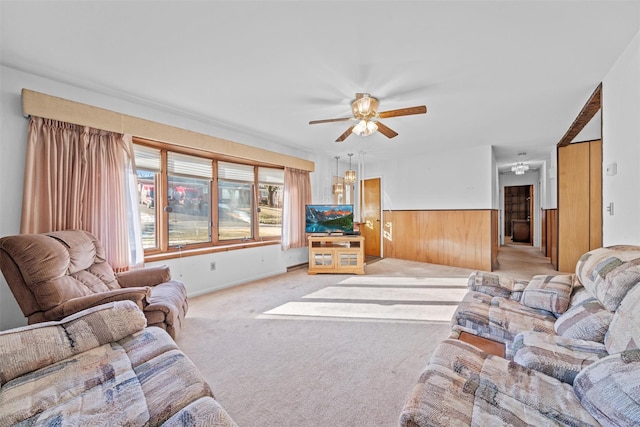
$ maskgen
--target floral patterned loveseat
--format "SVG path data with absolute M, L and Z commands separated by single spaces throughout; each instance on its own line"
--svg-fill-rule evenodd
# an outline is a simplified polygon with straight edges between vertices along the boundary
M 501 281 L 497 275 L 480 272 L 473 273 L 468 280 L 470 290 L 452 318 L 452 335 L 438 346 L 405 404 L 398 423 L 404 427 L 465 425 L 490 426 L 509 425 L 540 426 L 544 425 L 591 426 L 605 425 L 628 426 L 640 425 L 640 246 L 619 245 L 590 251 L 581 257 L 573 275 L 535 276 L 529 282 Z M 505 344 L 505 357 L 494 355 L 459 339 L 462 331 Z

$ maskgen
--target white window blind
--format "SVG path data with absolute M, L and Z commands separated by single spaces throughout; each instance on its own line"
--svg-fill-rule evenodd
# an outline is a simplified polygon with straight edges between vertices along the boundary
M 280 185 L 284 185 L 284 170 L 282 169 L 259 167 L 258 170 L 258 178 L 259 182 L 265 184 Z
M 160 150 L 153 148 L 140 145 L 134 144 L 134 153 L 136 168 L 159 172 L 161 167 L 161 161 Z
M 218 162 L 218 177 L 219 179 L 236 181 L 241 182 L 254 182 L 254 167 L 249 165 L 244 165 L 226 162 Z
M 205 178 L 211 180 L 213 177 L 212 161 L 210 159 L 198 157 L 172 152 L 168 152 L 167 163 L 167 170 L 169 174 Z

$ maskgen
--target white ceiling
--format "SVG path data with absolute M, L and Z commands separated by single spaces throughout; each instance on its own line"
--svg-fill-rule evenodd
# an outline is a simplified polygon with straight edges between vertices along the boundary
M 482 145 L 494 145 L 499 165 L 513 165 L 519 152 L 527 152 L 526 161 L 545 160 L 573 121 L 587 99 L 640 28 L 640 1 L 379 1 L 162 1 L 1 1 L 1 64 L 88 89 L 163 108 L 225 128 L 240 129 L 250 135 L 259 135 L 266 140 L 329 156 L 366 152 L 369 159 L 384 159 Z M 391 140 L 378 133 L 366 139 L 352 135 L 342 143 L 333 142 L 348 127 L 349 122 L 309 125 L 309 120 L 350 116 L 350 103 L 356 92 L 368 92 L 380 99 L 380 111 L 427 104 L 428 114 L 384 119 L 384 123 L 400 134 Z

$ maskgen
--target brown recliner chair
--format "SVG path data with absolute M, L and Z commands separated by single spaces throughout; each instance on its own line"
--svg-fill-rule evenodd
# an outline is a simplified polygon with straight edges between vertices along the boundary
M 30 324 L 60 319 L 84 309 L 117 300 L 132 300 L 142 309 L 147 319 L 148 326 L 163 327 L 174 339 L 181 326 L 188 308 L 185 285 L 181 282 L 172 280 L 168 266 L 138 269 L 116 274 L 105 259 L 104 247 L 92 234 L 81 230 L 68 230 L 39 234 L 23 234 L 0 238 L 0 269 L 25 316 Z

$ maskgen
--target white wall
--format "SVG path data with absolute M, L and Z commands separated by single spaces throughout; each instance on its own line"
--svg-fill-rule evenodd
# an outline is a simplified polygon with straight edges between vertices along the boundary
M 640 245 L 640 69 L 640 31 L 626 49 L 603 80 L 603 210 L 603 245 L 626 244 Z M 606 167 L 613 163 L 617 163 L 617 174 L 612 176 L 606 174 Z M 604 209 L 610 202 L 614 202 L 614 215 L 612 216 Z
M 493 176 L 492 164 L 493 154 L 491 145 L 444 152 L 430 153 L 423 156 L 408 155 L 402 160 L 368 163 L 365 158 L 365 178 L 381 177 L 384 210 L 418 210 L 459 209 L 491 209 L 493 205 L 492 200 Z
M 139 105 L 104 94 L 89 91 L 5 67 L 0 67 L 0 197 L 2 209 L 0 209 L 0 236 L 18 234 L 20 227 L 22 192 L 28 120 L 22 116 L 21 89 L 25 88 L 55 96 L 191 130 L 282 153 L 312 160 L 310 154 L 262 140 L 254 135 L 243 135 L 231 129 L 221 128 L 154 107 Z M 287 267 L 306 262 L 309 256 L 305 248 L 282 251 L 278 244 L 264 247 L 182 258 L 162 262 L 170 266 L 175 277 L 182 277 L 190 296 L 196 295 L 258 278 L 285 272 Z M 3 277 L 0 277 L 0 330 L 23 325 L 26 321 Z M 210 261 L 216 261 L 216 271 L 209 271 Z M 312 172 L 312 187 L 315 178 Z
M 499 174 L 499 170 L 495 156 L 495 149 L 492 145 L 491 156 L 491 170 L 492 196 L 492 209 L 500 209 L 500 191 Z
M 550 161 L 545 164 L 545 171 L 544 176 L 545 188 L 543 192 L 543 198 L 541 201 L 542 208 L 547 209 L 557 209 L 557 148 L 552 148 L 550 155 Z

